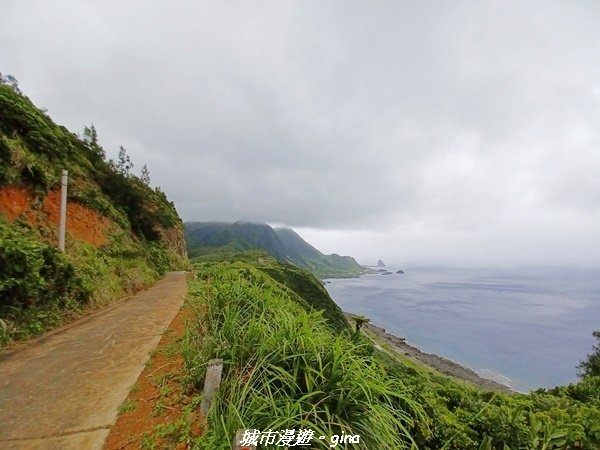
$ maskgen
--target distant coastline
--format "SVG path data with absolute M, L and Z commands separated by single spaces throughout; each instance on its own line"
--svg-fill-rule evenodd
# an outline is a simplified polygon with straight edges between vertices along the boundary
M 434 369 L 442 373 L 471 383 L 485 390 L 496 391 L 511 394 L 518 393 L 508 386 L 487 378 L 481 376 L 471 369 L 453 361 L 435 354 L 426 353 L 415 347 L 407 343 L 404 338 L 400 338 L 387 332 L 384 328 L 378 326 L 370 323 L 363 324 L 363 330 L 367 330 L 376 336 L 375 344 L 381 346 L 382 344 L 403 355 L 411 359 Z M 348 312 L 343 312 L 350 321 L 356 315 Z

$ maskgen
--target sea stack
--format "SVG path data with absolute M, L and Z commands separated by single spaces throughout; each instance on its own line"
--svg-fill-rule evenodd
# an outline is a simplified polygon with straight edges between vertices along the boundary
M 386 266 L 382 260 L 380 258 L 377 263 L 377 267 L 386 267 Z

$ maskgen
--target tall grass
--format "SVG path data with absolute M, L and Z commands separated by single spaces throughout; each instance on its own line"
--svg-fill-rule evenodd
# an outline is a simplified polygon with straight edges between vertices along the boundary
M 310 429 L 318 436 L 361 435 L 360 444 L 338 444 L 337 448 L 382 450 L 408 448 L 425 450 L 576 449 L 600 448 L 600 409 L 598 405 L 598 380 L 592 379 L 573 385 L 525 395 L 508 395 L 486 392 L 410 364 L 396 354 L 378 351 L 362 336 L 354 334 L 349 327 L 331 327 L 331 320 L 336 316 L 331 299 L 324 297 L 297 273 L 289 274 L 289 267 L 252 258 L 226 263 L 210 263 L 200 270 L 198 279 L 191 284 L 191 305 L 198 305 L 198 318 L 192 325 L 183 343 L 189 383 L 202 387 L 208 360 L 218 357 L 224 359 L 224 378 L 216 400 L 210 411 L 205 436 L 191 441 L 197 449 L 229 449 L 237 429 L 273 430 Z M 330 441 L 314 439 L 310 448 L 329 448 Z M 322 307 L 326 313 L 315 312 Z
M 208 417 L 208 431 L 197 443 L 198 448 L 229 448 L 236 430 L 242 428 L 259 430 L 312 429 L 318 437 L 346 434 L 361 435 L 360 444 L 352 444 L 357 449 L 410 448 L 413 442 L 408 429 L 412 428 L 412 417 L 419 417 L 422 411 L 400 380 L 386 375 L 385 367 L 371 355 L 370 345 L 353 340 L 350 334 L 334 335 L 320 312 L 309 312 L 292 300 L 289 293 L 267 275 L 243 264 L 207 268 L 201 279 L 191 285 L 196 298 L 207 305 L 196 323 L 196 330 L 188 334 L 184 353 L 191 383 L 201 386 L 208 361 L 216 357 L 224 359 L 224 376 L 220 391 Z M 314 448 L 329 448 L 330 441 L 314 439 L 311 443 Z

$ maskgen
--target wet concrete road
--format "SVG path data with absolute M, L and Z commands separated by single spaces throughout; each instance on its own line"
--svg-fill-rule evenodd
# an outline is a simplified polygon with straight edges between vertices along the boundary
M 150 352 L 156 347 L 164 330 L 177 314 L 186 293 L 186 277 L 184 271 L 169 274 L 151 288 L 101 312 L 79 320 L 58 332 L 45 337 L 18 351 L 0 356 L 0 448 L 4 450 L 55 449 L 101 449 L 111 426 L 116 420 L 118 406 L 122 403 L 141 372 Z

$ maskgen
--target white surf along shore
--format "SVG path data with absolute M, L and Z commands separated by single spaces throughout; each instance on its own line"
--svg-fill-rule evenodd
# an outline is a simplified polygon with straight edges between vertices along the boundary
M 404 338 L 400 338 L 389 333 L 383 328 L 369 322 L 363 325 L 362 329 L 371 333 L 367 333 L 378 349 L 384 349 L 382 345 L 410 359 L 430 367 L 443 374 L 466 381 L 485 390 L 498 391 L 506 393 L 515 393 L 518 392 L 511 387 L 511 381 L 509 378 L 486 369 L 482 370 L 483 373 L 479 373 L 447 358 L 434 354 L 426 353 L 414 346 L 407 343 Z M 355 314 L 346 312 L 344 313 L 351 323 Z M 369 335 L 374 335 L 374 339 Z

